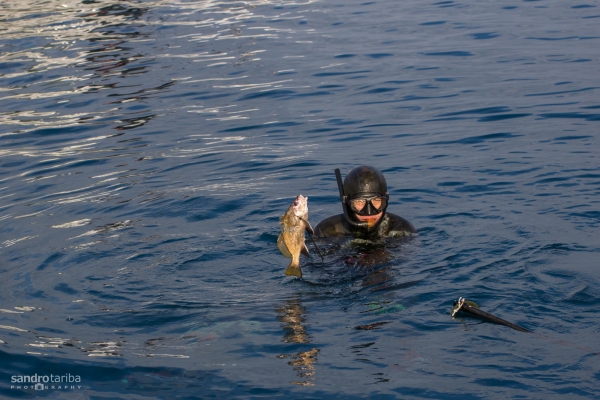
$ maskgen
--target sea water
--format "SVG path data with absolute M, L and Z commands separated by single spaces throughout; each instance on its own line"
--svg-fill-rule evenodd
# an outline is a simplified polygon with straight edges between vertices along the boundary
M 600 13 L 598 1 L 539 0 L 375 1 L 332 0 L 162 1 L 53 0 L 26 2 L 11 0 L 2 4 L 0 48 L 0 395 L 9 398 L 303 398 L 595 398 L 599 386 L 600 316 L 599 229 Z M 303 280 L 284 276 L 288 261 L 276 248 L 280 217 L 297 194 L 308 195 L 311 224 L 342 211 L 333 169 L 340 168 L 343 174 L 364 163 L 384 172 L 390 193 L 389 211 L 410 220 L 420 233 L 372 248 L 343 239 L 322 242 L 323 262 L 308 242 L 313 258 L 302 258 Z M 450 316 L 453 301 L 461 297 L 474 301 L 481 309 L 533 331 L 531 335 L 464 315 Z

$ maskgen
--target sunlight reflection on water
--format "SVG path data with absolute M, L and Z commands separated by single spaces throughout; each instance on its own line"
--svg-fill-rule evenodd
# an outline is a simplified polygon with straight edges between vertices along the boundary
M 593 397 L 595 392 L 599 286 L 596 270 L 600 183 L 597 150 L 598 94 L 597 6 L 559 2 L 481 2 L 197 1 L 48 1 L 3 3 L 0 47 L 0 294 L 0 368 L 6 375 L 81 371 L 86 377 L 86 395 L 177 397 L 287 395 L 291 397 L 484 397 L 491 392 L 507 397 L 529 397 L 541 390 L 551 395 Z M 278 219 L 299 192 L 310 197 L 311 224 L 340 211 L 333 169 L 347 170 L 363 162 L 380 168 L 388 180 L 391 211 L 412 220 L 420 235 L 370 252 L 349 241 L 323 243 L 327 261 L 303 259 L 304 280 L 284 277 L 285 260 L 277 250 Z M 486 310 L 553 339 L 528 336 L 470 318 L 450 319 L 451 304 L 460 296 L 471 298 Z M 0 387 L 2 397 L 28 396 L 32 393 Z

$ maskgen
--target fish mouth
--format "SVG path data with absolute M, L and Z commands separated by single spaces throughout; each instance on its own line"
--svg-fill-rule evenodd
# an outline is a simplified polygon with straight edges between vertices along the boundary
M 383 213 L 381 212 L 375 215 L 363 216 L 356 214 L 356 217 L 362 222 L 366 222 L 369 228 L 373 226 L 378 222 L 381 217 Z

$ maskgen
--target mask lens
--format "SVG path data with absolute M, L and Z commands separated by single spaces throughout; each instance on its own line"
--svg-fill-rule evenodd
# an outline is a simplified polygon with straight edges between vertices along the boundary
M 382 208 L 383 204 L 384 203 L 382 198 L 380 197 L 379 197 L 371 200 L 371 204 L 373 207 L 374 208 L 379 211 Z
M 353 211 L 358 212 L 359 212 L 365 207 L 367 200 L 363 199 L 355 199 L 350 201 L 350 206 Z
M 373 209 L 378 213 L 387 207 L 387 197 L 376 197 L 374 198 L 365 199 L 363 198 L 359 198 L 351 200 L 348 203 L 351 209 L 355 212 L 362 215 L 362 213 L 372 214 L 371 208 Z M 366 207 L 368 203 L 372 207 Z

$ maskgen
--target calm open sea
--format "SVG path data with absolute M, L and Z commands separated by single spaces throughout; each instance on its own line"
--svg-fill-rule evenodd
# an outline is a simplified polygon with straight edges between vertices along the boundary
M 346 0 L 148 1 L 118 0 L 4 0 L 0 6 L 0 398 L 176 399 L 245 398 L 362 399 L 597 398 L 600 385 L 600 132 L 600 0 L 460 0 L 452 1 Z M 283 275 L 289 261 L 277 250 L 278 220 L 298 193 L 308 197 L 311 224 L 341 211 L 333 169 L 340 168 L 344 174 L 361 163 L 383 170 L 390 190 L 390 211 L 407 218 L 420 230 L 418 235 L 367 252 L 349 242 L 323 243 L 325 261 L 303 258 L 303 281 Z M 451 319 L 452 302 L 462 296 L 474 301 L 484 310 L 536 332 L 525 333 L 463 315 Z M 32 376 L 42 387 L 22 382 Z

